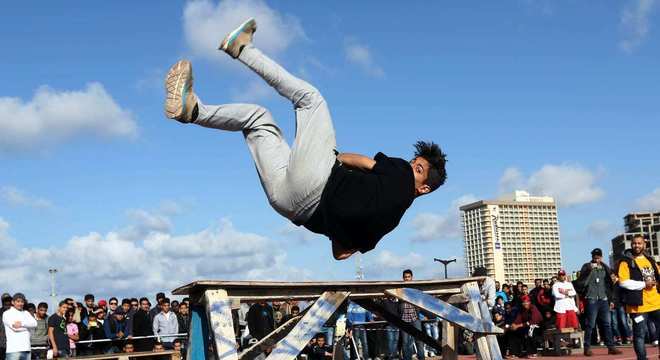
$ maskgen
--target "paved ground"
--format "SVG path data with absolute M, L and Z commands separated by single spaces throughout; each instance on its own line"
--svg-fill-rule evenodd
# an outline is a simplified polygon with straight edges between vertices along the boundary
M 574 351 L 571 356 L 557 357 L 548 357 L 540 356 L 535 359 L 552 359 L 567 358 L 574 359 L 613 360 L 635 360 L 636 358 L 634 351 L 631 346 L 623 346 L 618 348 L 624 352 L 620 355 L 607 355 L 607 348 L 601 347 L 593 347 L 594 357 L 584 357 L 581 351 Z M 660 355 L 658 353 L 658 348 L 655 346 L 647 346 L 647 358 L 650 360 L 655 360 L 660 359 Z M 476 359 L 476 356 L 460 356 L 460 359 Z

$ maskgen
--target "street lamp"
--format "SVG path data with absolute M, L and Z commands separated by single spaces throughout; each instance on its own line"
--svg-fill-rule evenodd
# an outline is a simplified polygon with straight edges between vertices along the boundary
M 50 293 L 53 310 L 57 306 L 56 301 L 55 296 L 56 298 L 55 285 L 55 279 L 56 273 L 59 271 L 55 268 L 50 268 L 48 271 L 50 275 L 51 289 L 51 293 Z
M 434 261 L 442 263 L 444 266 L 445 279 L 449 278 L 448 277 L 447 272 L 447 265 L 450 263 L 458 261 L 455 259 L 442 259 L 434 258 Z

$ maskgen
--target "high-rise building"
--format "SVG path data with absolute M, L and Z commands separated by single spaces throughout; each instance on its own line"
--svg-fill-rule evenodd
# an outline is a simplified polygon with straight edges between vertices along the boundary
M 509 282 L 522 281 L 530 285 L 537 278 L 549 278 L 557 273 L 561 268 L 560 239 L 556 204 L 553 198 L 545 196 L 540 197 L 532 196 L 524 191 L 515 191 L 514 194 L 497 200 L 484 200 L 461 206 L 464 237 L 465 263 L 469 274 L 477 267 L 483 266 L 487 269 L 488 275 L 501 282 Z
M 626 249 L 630 249 L 632 238 L 636 235 L 643 235 L 647 240 L 647 250 L 653 257 L 656 261 L 660 261 L 660 248 L 659 244 L 660 236 L 660 212 L 641 212 L 637 213 L 630 213 L 624 217 L 624 233 L 620 234 L 611 240 L 612 248 L 612 253 L 613 265 L 619 260 Z

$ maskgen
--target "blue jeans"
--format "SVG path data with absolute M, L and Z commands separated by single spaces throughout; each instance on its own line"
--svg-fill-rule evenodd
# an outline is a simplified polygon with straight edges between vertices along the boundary
M 601 334 L 601 341 L 604 341 L 607 347 L 610 348 L 614 346 L 613 337 L 612 338 L 611 318 L 609 310 L 609 302 L 606 300 L 595 300 L 587 299 L 586 308 L 585 307 L 586 322 L 584 338 L 584 346 L 585 350 L 590 348 L 591 344 L 590 340 L 598 318 L 601 320 L 604 334 Z
M 418 360 L 425 360 L 424 347 L 424 343 L 420 341 L 414 341 L 414 338 L 405 332 L 402 332 L 402 340 L 403 360 L 411 360 L 414 349 L 412 344 L 415 344 L 417 356 Z M 417 320 L 409 324 L 421 331 L 422 329 L 420 320 Z
M 627 315 L 623 305 L 619 305 L 610 311 L 611 315 L 611 322 L 612 332 L 615 337 L 627 338 L 631 336 L 631 331 L 627 319 Z
M 436 320 L 424 323 L 424 327 L 427 334 L 428 335 L 434 339 L 438 341 L 439 335 L 438 321 Z M 434 349 L 429 347 L 428 349 L 431 354 L 435 355 L 435 351 Z
M 637 314 L 631 313 L 630 315 L 633 321 L 633 344 L 637 359 L 646 359 L 645 338 L 647 334 L 648 330 L 647 322 L 650 321 L 656 325 L 656 328 L 660 326 L 660 309 L 649 313 Z M 652 341 L 658 339 L 650 339 Z
M 386 328 L 387 343 L 388 345 L 387 349 L 389 350 L 387 355 L 390 359 L 398 356 L 398 347 L 399 331 L 396 327 L 388 325 Z
M 31 352 L 29 351 L 24 351 L 22 352 L 16 352 L 6 353 L 5 358 L 7 360 L 30 360 L 31 358 Z
M 368 359 L 369 357 L 368 345 L 367 338 L 367 334 L 366 330 L 362 327 L 354 327 L 353 331 L 353 335 L 355 340 L 357 349 L 355 350 L 358 351 L 361 349 L 360 357 L 363 359 Z M 360 343 L 359 347 L 357 344 Z

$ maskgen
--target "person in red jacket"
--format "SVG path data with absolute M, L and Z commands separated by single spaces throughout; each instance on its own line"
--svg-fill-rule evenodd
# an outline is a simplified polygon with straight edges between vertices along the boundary
M 543 319 L 541 314 L 535 306 L 531 302 L 531 298 L 527 295 L 523 295 L 520 300 L 522 305 L 521 309 L 511 326 L 511 331 L 509 333 L 509 342 L 511 354 L 518 357 L 527 356 L 536 357 L 536 351 L 540 334 L 540 324 Z

